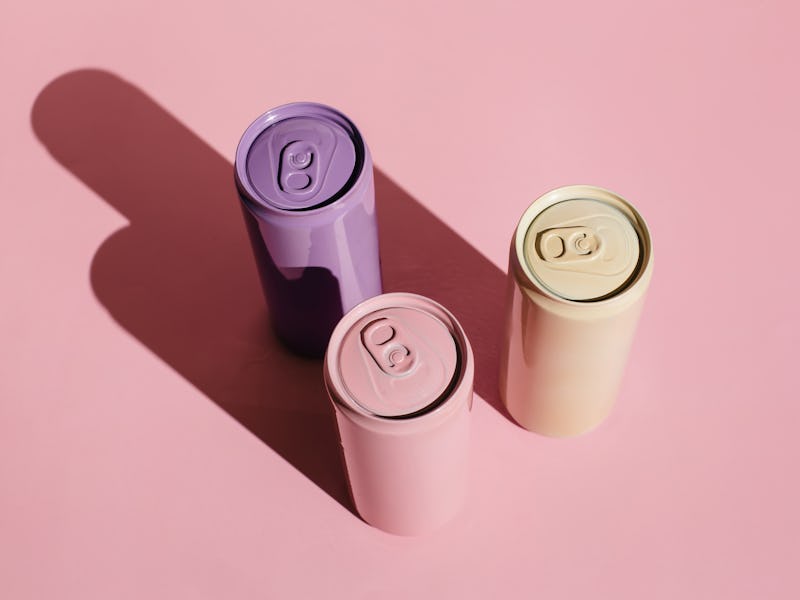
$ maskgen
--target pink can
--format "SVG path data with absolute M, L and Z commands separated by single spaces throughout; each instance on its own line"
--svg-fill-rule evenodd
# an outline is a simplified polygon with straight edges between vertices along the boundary
M 449 311 L 430 299 L 412 293 L 389 293 L 366 300 L 347 313 L 335 328 L 328 346 L 324 367 L 325 383 L 334 407 L 351 494 L 357 511 L 366 522 L 387 532 L 403 535 L 415 535 L 435 529 L 455 517 L 466 496 L 470 418 L 473 391 L 474 361 L 472 350 L 462 327 Z

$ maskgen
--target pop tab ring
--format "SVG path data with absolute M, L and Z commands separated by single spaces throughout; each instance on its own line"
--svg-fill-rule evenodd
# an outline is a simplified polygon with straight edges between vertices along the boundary
M 301 211 L 319 208 L 336 200 L 349 190 L 357 179 L 363 167 L 365 151 L 363 141 L 356 127 L 341 113 L 330 107 L 313 103 L 292 103 L 272 109 L 255 120 L 244 133 L 237 149 L 236 162 L 237 179 L 253 201 L 263 207 L 287 211 Z
M 650 256 L 650 240 L 646 225 L 636 210 L 622 198 L 604 189 L 591 186 L 568 186 L 551 191 L 536 200 L 524 213 L 517 228 L 515 242 L 519 262 L 528 278 L 535 286 L 550 295 L 567 301 L 592 302 L 604 300 L 622 293 L 640 276 L 643 264 L 647 264 Z
M 398 419 L 414 417 L 433 409 L 446 399 L 459 380 L 462 363 L 460 345 L 451 328 L 436 312 L 447 315 L 440 306 L 421 296 L 399 293 L 383 295 L 367 300 L 345 316 L 333 333 L 326 357 L 326 375 L 338 402 L 357 412 L 379 418 Z

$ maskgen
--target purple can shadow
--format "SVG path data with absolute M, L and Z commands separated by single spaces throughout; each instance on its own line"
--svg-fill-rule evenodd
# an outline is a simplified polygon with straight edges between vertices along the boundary
M 382 293 L 372 160 L 368 149 L 356 127 L 346 116 L 330 107 L 313 103 L 291 103 L 268 111 L 255 120 L 244 133 L 237 149 L 235 163 L 235 180 L 272 323 L 277 334 L 294 352 L 315 357 L 323 356 L 331 333 L 341 317 L 352 308 L 364 300 Z

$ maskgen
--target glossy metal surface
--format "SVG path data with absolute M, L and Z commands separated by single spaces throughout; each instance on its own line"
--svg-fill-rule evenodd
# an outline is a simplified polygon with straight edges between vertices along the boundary
M 513 418 L 528 430 L 551 436 L 569 436 L 584 433 L 599 425 L 611 410 L 614 404 L 651 276 L 653 264 L 650 237 L 643 219 L 630 204 L 611 192 L 590 186 L 571 186 L 551 191 L 535 201 L 523 215 L 511 243 L 505 338 L 501 359 L 500 390 L 502 399 Z M 530 231 L 550 209 L 576 200 L 582 201 L 566 223 L 545 223 L 544 232 L 556 231 L 560 235 L 568 226 L 573 236 L 575 231 L 591 244 L 575 250 L 570 258 L 578 266 L 567 271 L 555 271 L 546 258 L 565 256 L 566 250 L 563 246 L 548 256 L 544 247 L 538 261 L 531 259 Z M 624 242 L 629 236 L 627 227 L 610 230 L 596 224 L 617 214 L 625 216 L 628 228 L 636 233 L 638 247 L 635 252 L 626 251 Z M 620 249 L 616 255 L 599 253 L 595 258 L 579 251 L 603 247 Z M 557 295 L 553 289 L 569 290 L 571 298 Z M 605 205 L 599 212 L 596 202 Z M 587 300 L 574 300 L 575 295 Z
M 359 513 L 365 521 L 388 532 L 404 535 L 415 535 L 435 529 L 454 517 L 463 503 L 466 492 L 470 422 L 473 389 L 474 363 L 472 349 L 458 321 L 441 305 L 416 294 L 392 293 L 369 299 L 348 313 L 334 330 L 326 356 L 324 371 L 326 386 L 334 407 L 352 498 Z
M 360 302 L 382 291 L 371 155 L 357 129 L 344 115 L 329 107 L 311 103 L 295 103 L 276 108 L 257 118 L 244 133 L 236 154 L 235 175 L 246 223 L 273 326 L 281 339 L 297 353 L 322 357 L 331 332 L 342 315 Z

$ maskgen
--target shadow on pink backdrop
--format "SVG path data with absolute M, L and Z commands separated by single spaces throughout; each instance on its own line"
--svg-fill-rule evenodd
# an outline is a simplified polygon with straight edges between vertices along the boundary
M 79 69 L 62 75 L 44 88 L 35 101 L 31 115 L 35 133 L 54 158 L 129 220 L 131 225 L 116 232 L 98 249 L 91 266 L 91 282 L 96 295 L 109 312 L 128 331 L 240 423 L 351 512 L 333 416 L 322 381 L 322 361 L 297 357 L 284 348 L 270 329 L 233 182 L 232 162 L 223 157 L 142 91 L 111 72 Z M 502 330 L 505 274 L 376 167 L 375 179 L 385 291 L 413 291 L 433 298 L 449 308 L 462 322 L 476 352 L 476 393 L 505 415 L 497 392 L 497 367 Z

